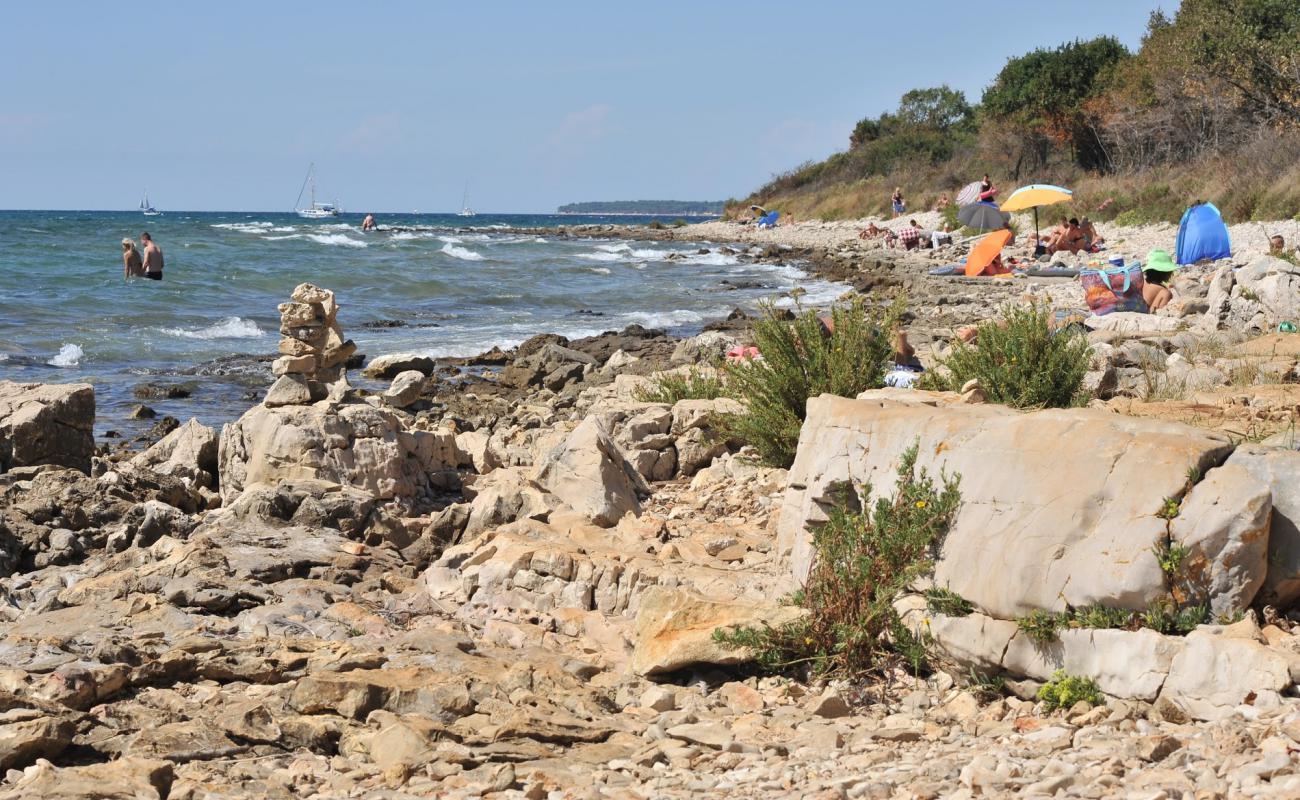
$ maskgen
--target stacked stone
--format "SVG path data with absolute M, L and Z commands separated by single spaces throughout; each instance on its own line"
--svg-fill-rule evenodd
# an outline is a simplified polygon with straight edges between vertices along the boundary
M 355 343 L 344 338 L 336 319 L 338 308 L 333 292 L 308 284 L 300 284 L 293 292 L 289 302 L 278 305 L 281 318 L 279 351 L 281 355 L 272 363 L 272 373 L 278 376 L 263 402 L 268 406 L 308 404 L 329 396 L 331 386 L 346 388 L 345 376 L 346 362 L 356 351 Z

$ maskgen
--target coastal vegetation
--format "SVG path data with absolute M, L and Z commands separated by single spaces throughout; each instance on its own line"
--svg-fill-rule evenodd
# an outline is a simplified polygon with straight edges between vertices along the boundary
M 755 448 L 764 464 L 787 467 L 793 462 L 808 399 L 825 393 L 851 398 L 864 390 L 881 387 L 893 352 L 893 331 L 899 326 L 907 304 L 900 296 L 883 305 L 872 305 L 861 299 L 832 308 L 828 327 L 813 309 L 804 310 L 792 322 L 770 302 L 753 325 L 753 340 L 764 358 L 727 365 L 726 372 L 730 393 L 745 404 L 746 411 L 729 419 L 729 434 Z
M 725 385 L 715 370 L 693 367 L 684 372 L 670 372 L 659 375 L 648 386 L 634 392 L 634 397 L 637 401 L 644 402 L 674 404 L 680 400 L 697 399 L 715 399 L 725 394 Z
M 924 661 L 926 641 L 904 626 L 893 604 L 909 585 L 932 569 L 932 559 L 960 504 L 959 477 L 943 476 L 938 484 L 924 469 L 916 470 L 917 447 L 913 446 L 902 455 L 892 497 L 880 496 L 870 508 L 859 510 L 858 496 L 849 493 L 813 536 L 814 562 L 805 587 L 793 600 L 808 613 L 782 626 L 744 627 L 715 630 L 714 639 L 729 646 L 753 648 L 758 666 L 767 672 L 860 675 L 902 662 L 917 671 Z M 860 496 L 872 497 L 871 486 L 864 486 Z
M 987 172 L 1003 183 L 1055 182 L 1075 188 L 1075 212 L 1132 224 L 1150 221 L 1176 221 L 1188 204 L 1197 199 L 1214 201 L 1228 217 L 1239 220 L 1292 218 L 1300 214 L 1300 5 L 1290 0 L 1185 0 L 1173 16 L 1157 11 L 1151 16 L 1139 49 L 1134 53 L 1109 36 L 1034 51 L 1009 60 L 975 103 L 946 85 L 905 92 L 895 110 L 861 120 L 851 134 L 847 150 L 776 176 L 752 195 L 728 207 L 734 214 L 754 202 L 805 217 L 847 218 L 886 213 L 893 186 L 902 186 L 912 209 L 930 208 L 937 200 Z
M 922 389 L 958 390 L 968 381 L 977 379 L 988 401 L 1025 409 L 1050 407 L 1063 408 L 1079 404 L 1083 398 L 1081 387 L 1090 362 L 1089 341 L 1068 328 L 1052 330 L 1050 309 L 1036 305 L 1004 307 L 1000 320 L 988 320 L 977 325 L 974 345 L 957 339 L 949 356 L 939 360 L 939 369 L 926 372 L 921 382 Z

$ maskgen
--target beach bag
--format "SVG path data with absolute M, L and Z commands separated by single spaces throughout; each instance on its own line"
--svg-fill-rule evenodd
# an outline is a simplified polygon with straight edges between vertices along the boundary
M 1117 311 L 1126 312 L 1148 312 L 1143 295 L 1144 279 L 1140 264 L 1134 263 L 1129 265 L 1109 266 L 1092 266 L 1080 270 L 1079 276 L 1084 291 L 1085 301 L 1092 313 L 1099 316 Z

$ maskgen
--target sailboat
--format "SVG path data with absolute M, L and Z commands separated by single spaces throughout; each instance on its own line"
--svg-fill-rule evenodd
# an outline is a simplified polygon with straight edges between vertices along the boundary
M 153 207 L 149 201 L 147 190 L 145 190 L 139 208 L 144 216 L 159 216 L 163 213 Z
M 314 162 L 309 167 L 308 173 L 295 204 L 295 211 L 300 217 L 310 219 L 322 219 L 339 216 L 341 210 L 336 203 L 317 202 L 315 198 L 315 191 Z M 306 207 L 299 206 L 303 193 L 310 188 L 310 205 Z
M 457 215 L 461 217 L 472 217 L 477 215 L 469 206 L 468 201 L 468 184 L 466 184 L 463 196 L 462 208 Z

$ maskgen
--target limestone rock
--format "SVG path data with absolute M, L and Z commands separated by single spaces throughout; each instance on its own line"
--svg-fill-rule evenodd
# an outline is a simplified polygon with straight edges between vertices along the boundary
M 22 466 L 57 465 L 89 472 L 91 456 L 94 452 L 93 427 L 95 415 L 95 400 L 93 387 L 89 384 L 40 384 L 0 381 L 0 473 Z
M 187 480 L 196 485 L 212 488 L 216 482 L 219 438 L 215 430 L 192 418 L 148 449 L 131 459 L 132 465 L 146 468 L 158 473 L 170 475 Z
M 646 592 L 638 609 L 635 622 L 635 644 L 632 665 L 638 675 L 653 675 L 672 672 L 696 664 L 736 664 L 748 661 L 753 657 L 746 649 L 734 649 L 713 640 L 715 629 L 767 624 L 778 625 L 796 618 L 802 610 L 789 606 L 765 605 L 711 600 L 676 589 L 655 586 Z
M 962 501 L 936 564 L 935 579 L 997 618 L 1013 619 L 1036 608 L 1062 610 L 1096 603 L 1137 610 L 1166 595 L 1165 579 L 1151 551 L 1165 536 L 1165 521 L 1155 516 L 1164 498 L 1179 495 L 1191 467 L 1204 471 L 1223 460 L 1233 445 L 1226 437 L 1197 428 L 1154 420 L 1129 418 L 1092 409 L 1045 410 L 1025 414 L 997 405 L 956 405 L 956 395 L 865 392 L 858 400 L 827 396 L 811 399 L 779 520 L 778 548 L 791 556 L 793 585 L 806 576 L 812 552 L 807 526 L 821 524 L 843 489 L 869 484 L 877 497 L 892 492 L 901 453 L 917 444 L 917 467 L 959 476 Z
M 1199 593 L 1211 599 L 1211 611 L 1216 615 L 1230 615 L 1247 609 L 1264 582 L 1268 567 L 1268 558 L 1271 493 L 1269 486 L 1255 477 L 1245 467 L 1229 463 L 1206 474 L 1182 502 L 1178 516 L 1170 524 L 1171 540 L 1189 548 L 1192 553 L 1184 567 L 1185 578 Z
M 1045 681 L 1051 678 L 1055 670 L 1062 669 L 1068 674 L 1092 678 L 1106 694 L 1119 698 L 1153 700 L 1166 682 L 1172 663 L 1185 650 L 1182 637 L 1166 636 L 1147 629 L 1135 631 L 1100 629 L 1068 629 L 1060 632 L 1057 640 L 1046 645 L 1035 642 L 1022 632 L 1016 632 L 1003 658 L 1003 668 L 1011 674 Z
M 301 375 L 293 374 L 286 374 L 280 376 L 267 392 L 263 400 L 264 405 L 271 408 L 283 406 L 298 405 L 305 405 L 313 402 L 313 396 L 307 379 Z
M 275 408 L 260 405 L 249 410 L 240 419 L 223 427 L 219 455 L 222 499 L 228 503 L 248 485 L 298 479 L 317 479 L 365 490 L 378 499 L 411 499 L 431 485 L 455 479 L 454 437 L 447 431 L 406 431 L 394 413 L 359 402 L 332 407 L 291 405 Z
M 471 537 L 490 529 L 524 518 L 543 519 L 552 511 L 555 505 L 554 500 L 531 484 L 526 468 L 499 468 L 477 479 L 471 486 L 466 487 L 466 494 L 470 499 L 467 524 L 464 528 L 464 536 Z
M 1249 640 L 1223 637 L 1198 629 L 1187 636 L 1185 646 L 1172 662 L 1161 696 L 1175 703 L 1195 719 L 1213 720 L 1228 716 L 1253 693 L 1265 691 L 1282 691 L 1292 684 L 1287 660 L 1281 653 Z
M 1153 333 L 1177 330 L 1180 323 L 1177 318 L 1159 316 L 1147 313 L 1129 312 L 1115 312 L 1101 316 L 1090 316 L 1084 319 L 1083 324 L 1093 331 L 1112 331 L 1122 333 Z
M 395 377 L 402 372 L 411 371 L 416 371 L 426 376 L 431 375 L 437 366 L 431 357 L 410 353 L 397 353 L 377 356 L 369 361 L 362 370 L 362 374 L 369 378 L 387 380 Z
M 536 484 L 596 524 L 606 527 L 614 526 L 626 513 L 640 514 L 641 509 L 637 494 L 648 494 L 649 490 L 643 479 L 596 420 L 588 417 L 562 443 L 549 452 L 537 467 L 533 479 Z
M 1257 445 L 1242 445 L 1236 449 L 1228 460 L 1226 465 L 1242 467 L 1269 486 L 1273 511 L 1268 538 L 1267 574 L 1260 592 L 1260 598 L 1263 603 L 1283 607 L 1289 605 L 1300 597 L 1300 452 L 1262 447 Z
M 670 360 L 676 364 L 688 363 L 692 364 L 721 362 L 729 349 L 739 344 L 736 338 L 728 334 L 717 331 L 706 331 L 693 337 L 681 340 L 675 347 Z
M 423 373 L 413 370 L 408 370 L 400 373 L 393 379 L 389 388 L 382 393 L 381 397 L 386 404 L 395 408 L 405 408 L 419 399 L 424 383 L 425 377 Z
M 10 789 L 0 792 L 0 800 L 28 800 L 35 797 L 44 800 L 161 800 L 168 796 L 174 779 L 173 765 L 167 761 L 127 756 L 116 760 L 84 766 L 57 768 L 47 762 L 25 772 Z

